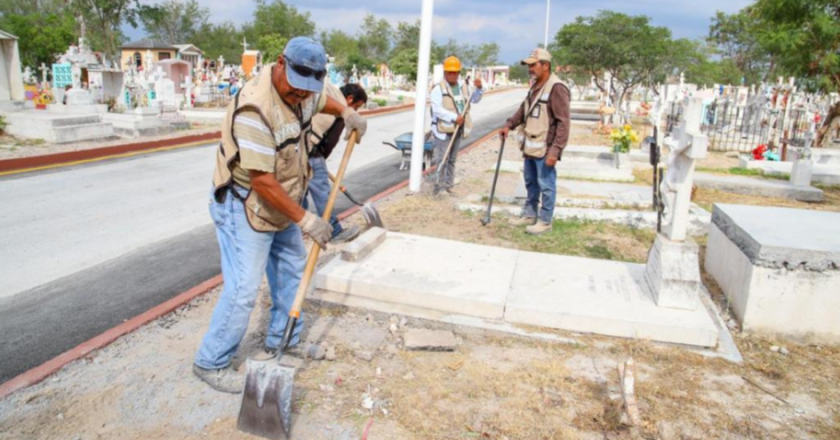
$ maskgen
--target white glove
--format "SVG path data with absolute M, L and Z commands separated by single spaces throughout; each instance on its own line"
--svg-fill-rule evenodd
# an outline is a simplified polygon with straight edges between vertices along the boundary
M 360 143 L 363 136 L 366 132 L 367 126 L 367 121 L 352 108 L 348 106 L 342 111 L 341 116 L 345 122 L 346 131 L 345 140 L 349 139 L 351 133 L 354 129 L 358 132 L 356 142 Z
M 321 247 L 321 249 L 325 249 L 332 236 L 333 228 L 327 221 L 307 210 L 301 221 L 297 223 L 301 229 L 303 233 L 310 237 L 313 241 Z

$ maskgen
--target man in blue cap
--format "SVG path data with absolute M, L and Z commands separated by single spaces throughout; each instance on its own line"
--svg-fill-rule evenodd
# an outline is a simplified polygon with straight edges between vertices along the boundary
M 217 155 L 209 204 L 220 247 L 224 286 L 193 366 L 194 374 L 219 392 L 241 393 L 245 379 L 230 367 L 231 360 L 245 334 L 263 276 L 267 275 L 272 302 L 265 346 L 266 352 L 277 351 L 304 268 L 306 255 L 303 234 L 325 249 L 334 229 L 329 223 L 301 207 L 310 176 L 308 160 L 312 116 L 320 112 L 343 118 L 347 130 L 347 138 L 354 129 L 360 141 L 366 130 L 366 122 L 352 107 L 323 93 L 327 59 L 323 47 L 310 38 L 297 37 L 290 40 L 275 64 L 267 66 L 254 78 L 245 84 L 228 107 Z M 303 322 L 303 315 L 297 321 L 291 345 L 298 345 Z

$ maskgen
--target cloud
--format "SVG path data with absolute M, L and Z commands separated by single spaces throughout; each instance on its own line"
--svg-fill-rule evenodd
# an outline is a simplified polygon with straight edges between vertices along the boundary
M 497 42 L 500 46 L 502 62 L 513 63 L 544 40 L 545 24 L 545 0 L 435 0 L 433 38 L 441 43 L 451 38 L 463 43 Z M 750 4 L 753 0 L 593 0 L 589 1 L 569 0 L 552 0 L 549 25 L 549 40 L 565 24 L 573 21 L 577 16 L 591 16 L 602 10 L 611 10 L 632 15 L 645 15 L 651 17 L 653 25 L 668 27 L 676 38 L 701 38 L 707 34 L 711 18 L 717 10 L 733 13 Z M 338 29 L 355 34 L 367 12 L 386 19 L 394 25 L 399 21 L 413 22 L 420 17 L 421 0 L 357 0 L 353 1 L 319 0 L 285 0 L 302 11 L 308 11 L 319 30 Z M 251 20 L 255 5 L 254 0 L 198 0 L 200 4 L 209 8 L 212 22 L 231 21 L 238 25 Z M 127 28 L 127 32 L 132 39 L 143 37 L 143 31 Z

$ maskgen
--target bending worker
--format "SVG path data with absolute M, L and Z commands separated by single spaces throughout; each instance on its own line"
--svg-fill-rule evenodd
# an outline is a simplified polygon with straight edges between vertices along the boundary
M 530 56 L 520 63 L 528 66 L 530 76 L 535 81 L 523 103 L 500 131 L 500 136 L 505 139 L 511 130 L 518 128 L 516 137 L 524 157 L 524 178 L 527 191 L 527 197 L 520 218 L 510 220 L 511 224 L 521 226 L 528 225 L 526 232 L 533 235 L 538 235 L 551 230 L 556 197 L 556 173 L 555 166 L 568 142 L 570 126 L 570 90 L 552 71 L 550 52 L 539 48 L 531 52 Z
M 309 162 L 312 169 L 312 176 L 309 187 L 309 191 L 319 216 L 324 215 L 331 187 L 329 173 L 326 161 L 339 141 L 341 134 L 345 127 L 344 119 L 326 113 L 322 113 L 313 117 L 310 141 L 313 146 L 309 158 Z M 367 102 L 367 95 L 364 89 L 358 84 L 346 84 L 340 89 L 327 82 L 324 89 L 325 94 L 339 101 L 346 102 L 347 106 L 357 111 Z M 354 225 L 344 228 L 333 214 L 330 220 L 332 230 L 331 243 L 342 243 L 356 238 L 360 231 L 358 226 Z
M 461 64 L 458 58 L 451 56 L 444 61 L 444 80 L 433 87 L 430 96 L 432 124 L 434 139 L 433 165 L 443 166 L 441 173 L 441 180 L 435 183 L 434 194 L 436 195 L 443 189 L 449 194 L 455 196 L 453 190 L 455 175 L 455 166 L 460 140 L 469 136 L 472 126 L 471 115 L 462 116 L 469 95 L 472 103 L 479 103 L 483 95 L 482 81 L 477 78 L 474 83 L 476 89 L 474 93 L 469 94 L 469 86 L 459 79 L 461 68 Z M 444 157 L 454 134 L 459 126 L 463 126 L 460 135 L 454 142 L 446 164 L 440 164 Z
M 323 47 L 309 38 L 297 37 L 290 40 L 275 64 L 267 66 L 256 76 L 245 84 L 228 107 L 218 151 L 209 204 L 220 247 L 224 286 L 213 313 L 208 330 L 197 353 L 193 368 L 194 374 L 217 391 L 232 393 L 242 393 L 245 378 L 230 367 L 231 359 L 245 334 L 263 276 L 267 275 L 272 302 L 265 346 L 267 353 L 277 350 L 304 269 L 306 254 L 302 233 L 324 248 L 329 241 L 333 230 L 329 223 L 300 206 L 309 180 L 308 158 L 309 136 L 312 116 L 321 112 L 343 118 L 349 133 L 356 130 L 360 139 L 366 130 L 366 121 L 351 107 L 322 93 L 327 60 Z M 290 346 L 298 344 L 303 319 L 296 326 Z

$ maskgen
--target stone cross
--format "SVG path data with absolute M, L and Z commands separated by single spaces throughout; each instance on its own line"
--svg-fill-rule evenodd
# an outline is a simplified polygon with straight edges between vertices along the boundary
M 187 75 L 184 80 L 184 82 L 181 86 L 185 88 L 185 105 L 184 103 L 185 108 L 192 108 L 192 94 L 193 80 L 191 76 Z
M 47 75 L 51 70 L 42 62 L 39 69 L 41 71 L 42 77 L 42 83 L 44 88 L 46 88 L 47 80 Z
M 224 55 L 220 55 L 218 59 L 218 63 L 217 67 L 218 71 L 221 71 L 223 69 L 225 60 L 223 56 Z
M 708 137 L 700 133 L 700 125 L 703 108 L 703 102 L 701 98 L 685 98 L 683 102 L 682 118 L 680 124 L 665 141 L 670 150 L 666 175 L 660 188 L 665 205 L 664 232 L 667 238 L 673 241 L 685 241 L 688 223 L 695 166 L 695 161 L 706 157 L 708 148 Z
M 245 37 L 243 35 L 243 43 L 242 41 L 243 50 L 245 53 L 248 49 L 248 45 L 249 46 Z

